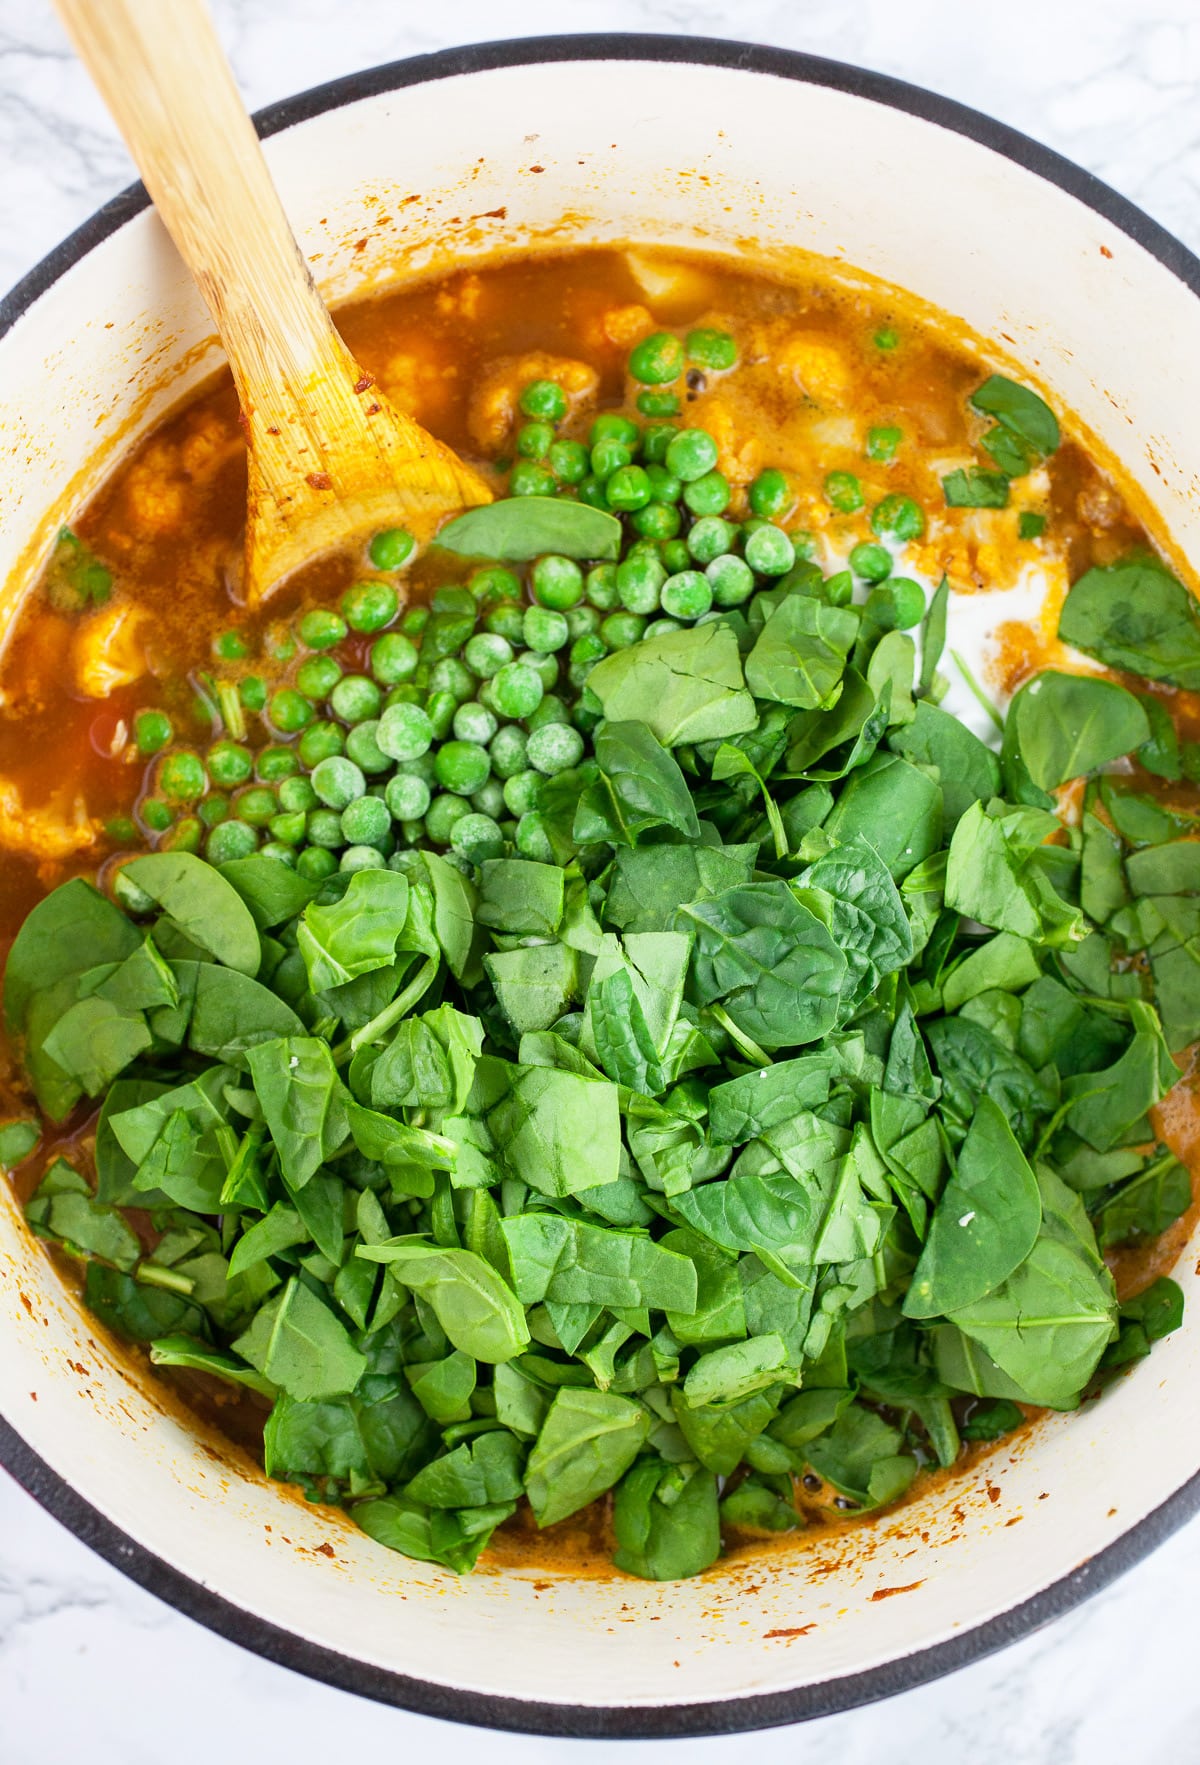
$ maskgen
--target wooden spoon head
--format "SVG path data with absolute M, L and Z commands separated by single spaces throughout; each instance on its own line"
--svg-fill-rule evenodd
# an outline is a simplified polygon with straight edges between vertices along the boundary
M 330 553 L 363 545 L 377 530 L 406 525 L 419 540 L 430 537 L 447 514 L 492 501 L 493 493 L 484 478 L 402 412 L 391 406 L 365 374 L 354 381 L 339 374 L 321 377 L 299 402 L 294 421 L 265 420 L 265 413 L 245 412 L 250 447 L 244 593 L 251 608 L 259 605 L 302 566 Z

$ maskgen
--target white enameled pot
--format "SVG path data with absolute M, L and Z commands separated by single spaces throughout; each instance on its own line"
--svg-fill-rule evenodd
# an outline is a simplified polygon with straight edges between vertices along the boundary
M 1186 1253 L 1179 1272 L 1189 1303 L 1185 1326 L 1098 1404 L 1047 1424 L 964 1479 L 835 1544 L 809 1544 L 674 1586 L 485 1569 L 464 1580 L 392 1554 L 203 1440 L 131 1372 L 72 1300 L 0 1184 L 0 1457 L 52 1512 L 145 1586 L 236 1641 L 312 1675 L 383 1700 L 465 1721 L 571 1735 L 680 1735 L 737 1730 L 828 1712 L 926 1680 L 1029 1630 L 1101 1586 L 1200 1506 L 1200 1282 Z M 328 294 L 340 298 L 389 275 L 511 248 L 560 226 L 560 242 L 634 239 L 739 252 L 813 251 L 920 294 L 1020 362 L 1127 472 L 1176 547 L 1200 550 L 1200 264 L 1139 212 L 1066 162 L 974 113 L 881 77 L 783 52 L 682 38 L 574 37 L 458 50 L 357 75 L 275 107 L 261 120 L 285 203 Z M 0 421 L 5 467 L 0 536 L 6 619 L 59 520 L 98 481 L 104 448 L 135 439 L 220 360 L 207 317 L 139 189 L 111 203 L 28 278 L 0 309 Z

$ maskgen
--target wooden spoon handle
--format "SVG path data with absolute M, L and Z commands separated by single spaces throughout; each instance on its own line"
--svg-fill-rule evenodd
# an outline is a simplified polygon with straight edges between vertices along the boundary
M 250 421 L 265 399 L 278 401 L 281 387 L 311 387 L 313 376 L 349 371 L 353 363 L 331 322 L 295 240 L 203 0 L 56 0 L 57 10 L 123 134 L 156 207 L 209 306 L 234 369 L 244 413 Z

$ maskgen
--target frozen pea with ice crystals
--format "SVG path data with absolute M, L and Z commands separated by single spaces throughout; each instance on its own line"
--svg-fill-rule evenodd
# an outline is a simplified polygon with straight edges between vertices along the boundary
M 401 823 L 417 820 L 425 815 L 431 800 L 430 784 L 416 775 L 397 772 L 388 780 L 385 791 L 385 803 L 392 817 Z
M 396 760 L 408 760 L 417 758 L 428 750 L 433 740 L 434 728 L 430 716 L 422 707 L 408 704 L 398 704 L 389 707 L 384 711 L 374 732 L 374 738 L 382 753 Z
M 578 765 L 584 753 L 584 739 L 570 724 L 545 724 L 531 732 L 527 746 L 527 758 L 531 767 L 545 775 L 553 775 Z
M 319 801 L 327 807 L 341 811 L 366 793 L 366 781 L 363 772 L 354 762 L 343 755 L 327 757 L 315 767 L 311 775 L 312 789 Z

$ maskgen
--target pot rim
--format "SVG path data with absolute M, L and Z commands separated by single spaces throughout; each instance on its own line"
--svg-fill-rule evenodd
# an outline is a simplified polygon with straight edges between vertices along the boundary
M 419 1714 L 500 1730 L 575 1739 L 675 1739 L 739 1733 L 832 1715 L 921 1686 L 1013 1643 L 1089 1598 L 1132 1567 L 1200 1511 L 1200 1470 L 1149 1515 L 1059 1581 L 960 1635 L 872 1668 L 796 1689 L 703 1702 L 614 1706 L 556 1703 L 482 1693 L 412 1677 L 341 1654 L 257 1616 L 194 1580 L 132 1538 L 93 1507 L 0 1416 L 0 1465 L 49 1513 L 105 1560 L 183 1614 L 265 1659 L 340 1689 Z M 627 60 L 724 67 L 822 86 L 921 118 L 990 149 L 1080 201 L 1149 253 L 1200 298 L 1200 258 L 1130 200 L 1056 151 L 973 108 L 889 75 L 798 51 L 717 38 L 626 32 L 535 36 L 457 47 L 386 63 L 315 86 L 254 113 L 261 138 L 365 98 L 447 78 L 520 66 L 578 61 Z M 75 264 L 150 205 L 140 181 L 116 195 L 42 259 L 0 301 L 0 339 Z

